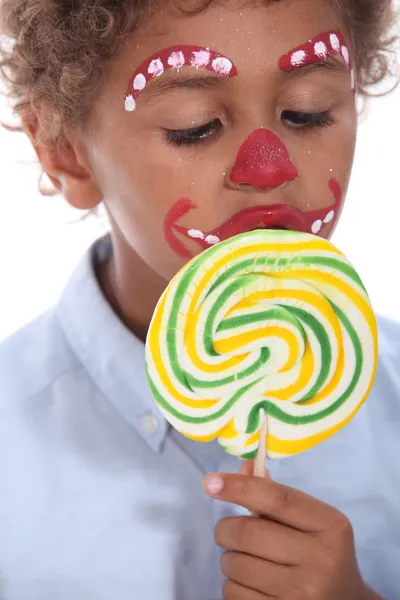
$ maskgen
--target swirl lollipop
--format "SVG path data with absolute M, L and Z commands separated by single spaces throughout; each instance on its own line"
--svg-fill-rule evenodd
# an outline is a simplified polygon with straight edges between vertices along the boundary
M 242 458 L 252 458 L 256 455 L 263 426 L 261 415 L 265 412 L 268 419 L 267 453 L 270 458 L 282 458 L 307 450 L 335 434 L 352 419 L 367 397 L 373 384 L 377 361 L 377 326 L 368 296 L 359 277 L 350 263 L 330 242 L 310 234 L 287 231 L 262 230 L 243 234 L 212 247 L 193 259 L 174 277 L 157 305 L 149 331 L 146 346 L 146 360 L 149 385 L 156 401 L 169 422 L 186 437 L 205 442 L 216 438 L 225 451 Z

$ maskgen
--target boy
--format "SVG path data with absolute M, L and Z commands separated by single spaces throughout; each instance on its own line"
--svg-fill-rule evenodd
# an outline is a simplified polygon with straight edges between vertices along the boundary
M 172 276 L 191 256 L 227 237 L 258 226 L 277 227 L 302 230 L 329 237 L 341 213 L 351 171 L 357 128 L 355 94 L 386 75 L 384 63 L 377 67 L 375 60 L 386 36 L 391 16 L 390 2 L 361 0 L 195 3 L 181 7 L 172 3 L 32 0 L 2 0 L 2 24 L 14 45 L 3 50 L 3 67 L 24 126 L 51 181 L 71 205 L 88 211 L 103 201 L 111 223 L 111 236 L 96 243 L 74 274 L 57 306 L 2 345 L 0 363 L 1 433 L 0 566 L 5 600 L 104 599 L 261 600 L 265 598 L 336 600 L 394 599 L 400 588 L 398 565 L 400 561 L 398 501 L 400 470 L 391 457 L 396 451 L 400 408 L 396 369 L 398 327 L 380 320 L 381 352 L 377 383 L 366 406 L 346 429 L 317 449 L 270 466 L 271 479 L 257 480 L 245 474 L 233 475 L 239 464 L 213 444 L 199 445 L 172 431 L 157 411 L 146 384 L 143 362 L 143 342 L 156 303 Z M 201 493 L 202 476 L 211 471 L 228 473 L 208 476 Z M 261 519 L 250 518 L 247 508 L 265 516 Z M 211 542 L 214 535 L 224 554 Z

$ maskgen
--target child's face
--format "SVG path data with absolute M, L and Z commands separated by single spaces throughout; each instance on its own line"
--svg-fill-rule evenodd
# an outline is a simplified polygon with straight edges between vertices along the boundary
M 340 214 L 350 175 L 356 136 L 355 94 L 352 88 L 350 39 L 343 22 L 327 0 L 296 0 L 279 2 L 240 3 L 229 0 L 219 7 L 217 2 L 200 14 L 189 16 L 177 12 L 163 13 L 137 32 L 111 66 L 106 87 L 94 107 L 90 122 L 90 135 L 83 139 L 95 180 L 110 215 L 114 236 L 125 255 L 139 255 L 152 270 L 168 281 L 182 264 L 208 246 L 240 232 L 263 227 L 282 227 L 312 232 L 325 237 L 331 234 Z

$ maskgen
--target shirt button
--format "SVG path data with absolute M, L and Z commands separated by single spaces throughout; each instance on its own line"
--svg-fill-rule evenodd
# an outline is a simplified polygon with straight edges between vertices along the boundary
M 156 432 L 158 428 L 158 423 L 157 419 L 154 415 L 150 414 L 147 414 L 142 417 L 141 424 L 141 428 L 144 434 L 152 434 Z

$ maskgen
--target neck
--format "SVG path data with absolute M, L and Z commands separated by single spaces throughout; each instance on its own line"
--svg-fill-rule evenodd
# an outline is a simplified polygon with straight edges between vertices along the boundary
M 97 276 L 105 297 L 117 315 L 136 337 L 145 341 L 152 316 L 157 303 L 166 286 L 167 282 L 151 269 L 123 239 L 111 232 L 113 251 L 108 260 L 98 267 Z

